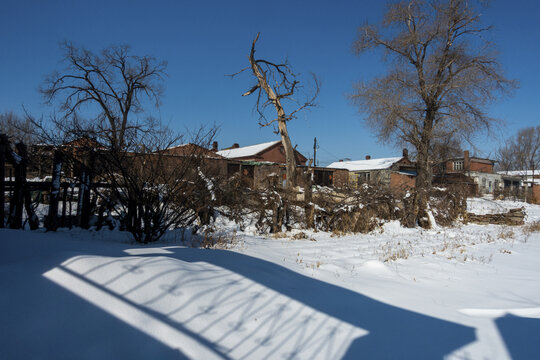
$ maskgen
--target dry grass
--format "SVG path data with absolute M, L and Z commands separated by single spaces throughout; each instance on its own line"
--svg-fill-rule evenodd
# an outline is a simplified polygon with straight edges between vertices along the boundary
M 411 256 L 413 252 L 412 245 L 410 242 L 403 244 L 400 242 L 395 243 L 391 242 L 388 242 L 382 246 L 382 253 L 379 257 L 380 261 L 386 262 L 395 261 L 399 259 L 407 259 Z
M 501 230 L 498 235 L 498 238 L 504 240 L 514 239 L 515 235 L 514 231 L 511 229 L 506 227 L 502 229 Z
M 204 231 L 204 235 L 200 243 L 200 247 L 207 249 L 229 249 L 233 247 L 238 244 L 238 240 L 237 235 L 235 230 L 231 233 L 217 233 L 210 230 Z
M 288 237 L 288 234 L 285 232 L 277 232 L 272 234 L 272 238 L 277 239 L 283 239 Z
M 523 228 L 523 232 L 527 235 L 529 235 L 535 232 L 540 232 L 540 220 L 539 220 L 526 225 Z

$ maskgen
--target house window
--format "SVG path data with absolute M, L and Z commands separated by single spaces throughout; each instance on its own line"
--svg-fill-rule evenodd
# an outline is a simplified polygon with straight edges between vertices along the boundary
M 358 174 L 358 184 L 360 185 L 364 183 L 369 183 L 370 181 L 370 172 L 363 172 Z
M 454 171 L 460 171 L 464 169 L 464 162 L 461 160 L 457 161 L 454 161 L 453 163 L 453 167 Z
M 333 184 L 333 171 L 315 170 L 314 173 L 314 182 L 316 185 L 325 186 L 332 186 Z

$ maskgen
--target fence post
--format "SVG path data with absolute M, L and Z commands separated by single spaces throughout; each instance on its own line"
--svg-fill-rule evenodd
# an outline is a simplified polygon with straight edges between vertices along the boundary
M 90 150 L 88 154 L 84 157 L 82 162 L 81 181 L 79 189 L 79 196 L 78 203 L 79 205 L 77 211 L 78 225 L 82 228 L 89 228 L 90 217 L 92 212 L 92 206 L 90 201 L 93 176 L 94 159 L 95 159 L 93 151 Z
M 39 219 L 36 215 L 32 207 L 31 200 L 31 195 L 29 187 L 27 181 L 27 174 L 28 154 L 26 145 L 21 142 L 16 144 L 16 148 L 18 153 L 21 158 L 20 163 L 21 181 L 22 179 L 22 195 L 24 203 L 24 208 L 27 214 L 28 223 L 31 230 L 36 230 L 39 226 Z
M 24 184 L 26 180 L 26 165 L 21 156 L 14 152 L 10 149 L 13 160 L 13 164 L 15 169 L 15 184 L 14 188 L 13 195 L 10 201 L 10 206 L 9 223 L 11 229 L 18 229 L 22 228 L 22 221 L 24 197 Z
M 61 221 L 60 223 L 61 227 L 65 227 L 66 225 L 66 217 L 67 199 L 68 185 L 66 182 L 63 187 L 62 200 L 62 210 Z
M 63 154 L 59 150 L 55 150 L 53 158 L 52 179 L 51 186 L 51 190 L 49 198 L 49 203 L 48 220 L 46 225 L 47 231 L 55 231 L 58 227 L 58 205 L 60 193 L 61 175 L 62 166 L 63 158 Z

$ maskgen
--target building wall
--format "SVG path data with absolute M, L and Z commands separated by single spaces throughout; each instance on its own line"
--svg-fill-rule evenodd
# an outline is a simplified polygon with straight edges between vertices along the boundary
M 225 178 L 227 175 L 227 163 L 228 163 L 227 159 L 226 159 L 205 158 L 204 161 L 205 173 L 210 176 L 215 177 L 220 177 Z
M 266 187 L 270 185 L 276 186 L 283 180 L 282 177 L 281 167 L 277 164 L 269 164 L 267 165 L 258 165 L 254 167 L 254 184 L 255 188 L 262 188 Z
M 493 174 L 482 172 L 475 172 L 471 171 L 470 176 L 475 182 L 478 186 L 478 191 L 482 193 L 493 193 L 494 189 L 500 190 L 504 188 L 504 183 L 500 174 Z
M 275 146 L 266 151 L 260 155 L 261 160 L 264 161 L 274 162 L 278 163 L 285 164 L 286 162 L 285 150 L 280 143 L 279 146 Z M 305 159 L 304 162 L 295 150 L 295 157 L 297 165 L 305 165 Z
M 345 169 L 335 169 L 334 172 L 333 176 L 334 182 L 334 187 L 344 187 L 348 185 L 349 183 L 349 171 Z
M 406 191 L 415 187 L 416 176 L 408 175 L 401 173 L 392 172 L 390 175 L 390 188 L 392 191 L 397 193 Z
M 285 164 L 286 162 L 285 152 L 282 145 L 278 144 L 279 145 L 275 145 L 266 151 L 260 154 L 255 156 L 239 157 L 233 159 L 239 160 L 262 161 L 273 162 L 281 164 Z M 296 161 L 297 165 L 305 165 L 306 162 L 299 152 L 295 150 Z
M 493 165 L 491 164 L 484 163 L 471 160 L 470 163 L 470 171 L 480 172 L 487 173 L 493 173 Z
M 487 163 L 473 159 L 475 158 L 470 159 L 466 157 L 462 159 L 449 160 L 444 164 L 444 168 L 447 173 L 458 172 L 472 171 L 488 173 L 493 173 L 493 163 Z M 454 163 L 459 162 L 463 164 L 461 169 L 454 169 Z
M 532 190 L 532 202 L 536 204 L 540 204 L 540 185 L 533 185 Z
M 387 169 L 382 170 L 361 171 L 349 172 L 349 186 L 354 187 L 358 187 L 365 183 L 373 185 L 390 186 L 390 178 L 391 170 Z M 369 176 L 369 181 L 365 181 L 366 175 Z

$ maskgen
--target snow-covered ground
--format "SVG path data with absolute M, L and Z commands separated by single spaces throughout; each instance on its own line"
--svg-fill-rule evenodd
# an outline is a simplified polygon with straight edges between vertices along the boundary
M 0 230 L 0 357 L 8 359 L 42 358 L 47 359 L 146 359 L 150 358 L 235 359 L 340 359 L 438 359 L 540 359 L 540 232 L 529 232 L 529 225 L 540 220 L 540 206 L 483 199 L 469 201 L 469 211 L 479 213 L 501 212 L 509 208 L 524 206 L 528 215 L 524 227 L 466 225 L 432 230 L 405 229 L 393 222 L 385 224 L 381 231 L 364 235 L 334 236 L 328 233 L 305 232 L 307 239 L 293 240 L 294 233 L 265 237 L 234 231 L 236 227 L 225 222 L 219 225 L 225 232 L 226 250 L 197 249 L 173 242 L 141 246 L 130 243 L 124 233 L 106 231 L 94 232 L 76 230 L 53 233 Z

